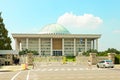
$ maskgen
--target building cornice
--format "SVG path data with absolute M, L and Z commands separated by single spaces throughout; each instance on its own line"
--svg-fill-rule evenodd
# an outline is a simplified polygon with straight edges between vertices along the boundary
M 101 34 L 25 34 L 21 33 L 23 34 L 19 33 L 14 33 L 12 34 L 13 38 L 100 38 L 101 36 Z

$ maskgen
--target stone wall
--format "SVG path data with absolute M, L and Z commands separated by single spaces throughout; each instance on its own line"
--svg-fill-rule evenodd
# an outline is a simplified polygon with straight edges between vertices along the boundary
M 28 65 L 32 65 L 33 63 L 33 54 L 32 53 L 28 53 L 27 56 L 27 63 Z
M 115 53 L 108 53 L 108 59 L 113 61 L 114 64 L 115 61 Z
M 115 53 L 108 53 L 108 56 L 103 56 L 105 57 L 98 56 L 97 58 L 96 53 L 90 53 L 90 58 L 89 58 L 91 62 L 93 65 L 102 60 L 112 60 L 114 64 L 115 58 Z
M 97 60 L 96 53 L 90 53 L 90 60 L 93 65 L 97 63 Z
M 33 63 L 34 57 L 32 53 L 27 53 L 29 54 L 20 56 L 20 64 L 25 64 L 32 65 Z
M 96 63 L 102 60 L 112 60 L 114 63 L 115 57 L 115 53 L 108 53 L 108 56 L 96 56 L 96 53 L 90 53 L 90 56 L 76 56 L 76 62 L 77 64 L 86 65 L 88 60 L 90 60 L 92 64 L 92 65 L 96 65 Z M 36 63 L 36 61 L 39 62 L 62 62 L 62 56 L 56 56 L 58 57 L 54 56 L 50 56 L 46 57 L 42 56 L 33 56 L 33 54 L 31 53 L 29 53 L 25 56 L 21 56 L 20 60 L 21 58 L 21 63 L 27 63 L 28 65 L 32 65 L 33 64 L 33 60 L 35 60 Z

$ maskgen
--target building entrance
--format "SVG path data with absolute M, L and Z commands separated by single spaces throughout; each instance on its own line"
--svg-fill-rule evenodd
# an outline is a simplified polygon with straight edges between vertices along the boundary
M 53 56 L 62 56 L 62 51 L 53 51 Z

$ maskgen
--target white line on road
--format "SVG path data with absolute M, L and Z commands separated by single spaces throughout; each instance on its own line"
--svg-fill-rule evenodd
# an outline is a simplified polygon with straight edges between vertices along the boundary
M 66 70 L 70 71 L 72 69 L 69 68 Z
M 15 78 L 22 72 L 20 71 L 15 75 L 13 76 L 11 80 L 15 80 Z
M 26 80 L 30 80 L 29 79 L 30 70 L 29 70 L 27 75 Z
M 76 71 L 78 69 L 75 68 L 72 70 Z
M 31 70 L 32 71 L 42 71 L 40 72 L 49 71 L 66 71 L 64 70 L 68 71 L 72 71 L 85 70 L 108 70 L 106 69 L 102 69 L 94 68 L 88 69 L 90 68 L 45 68 L 41 69 Z
M 40 71 L 46 71 L 48 69 L 45 68 Z
M 58 69 L 53 70 L 56 71 L 58 71 Z
M 60 70 L 64 71 L 66 69 L 63 68 Z
M 47 71 L 52 71 L 54 69 L 50 69 Z
M 83 70 L 83 68 L 79 68 L 79 70 Z

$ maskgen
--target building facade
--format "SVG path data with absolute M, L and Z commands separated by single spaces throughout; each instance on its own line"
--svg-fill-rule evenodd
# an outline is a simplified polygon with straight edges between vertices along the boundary
M 18 51 L 14 50 L 0 50 L 0 66 L 3 65 L 10 65 L 14 64 L 14 58 L 19 58 Z
M 90 49 L 96 49 L 97 51 L 98 47 L 98 39 L 102 36 L 99 34 L 72 34 L 64 27 L 58 24 L 51 24 L 49 25 L 48 25 L 44 27 L 43 28 L 40 32 L 41 33 L 35 34 L 25 34 L 13 33 L 12 35 L 15 41 L 15 46 L 16 50 L 21 50 L 26 49 L 34 51 L 36 51 L 41 55 L 45 55 L 58 56 L 69 55 L 73 55 L 75 56 L 79 54 L 80 53 L 85 51 L 85 52 Z

